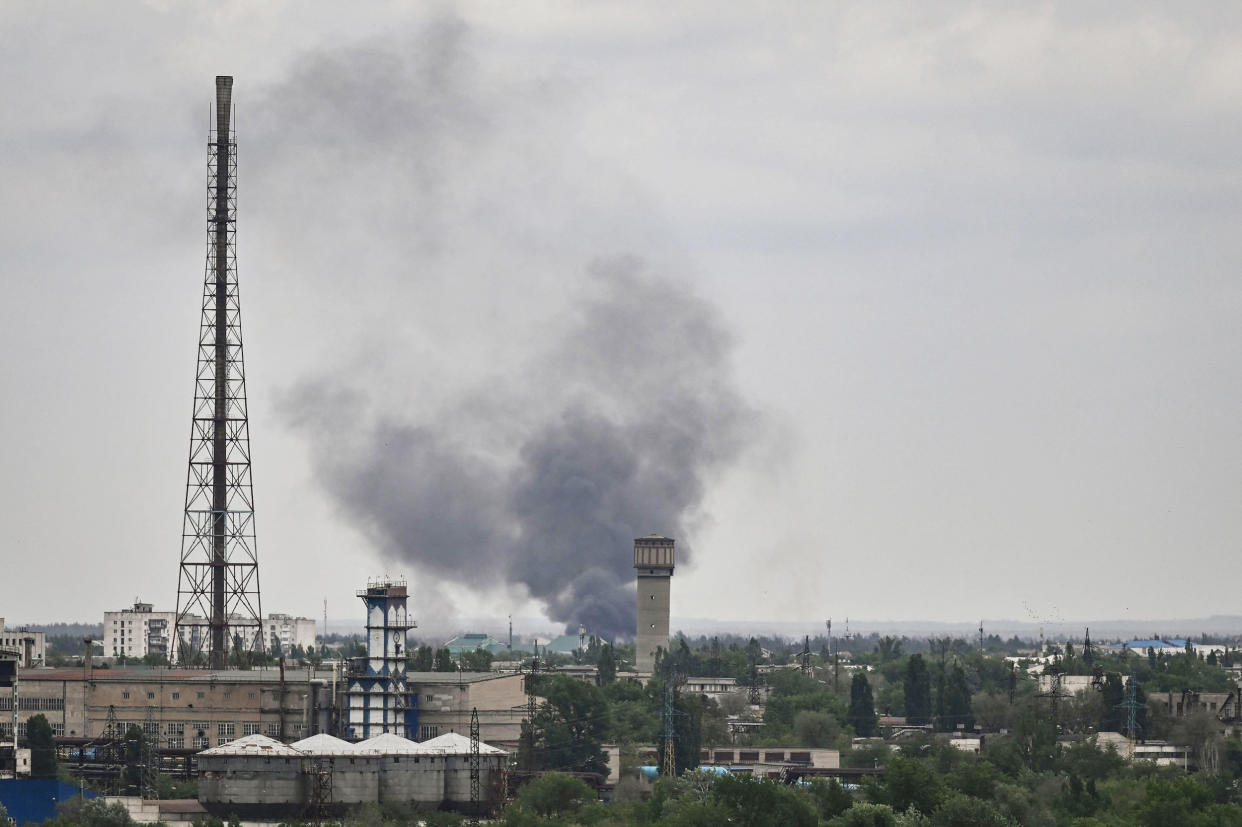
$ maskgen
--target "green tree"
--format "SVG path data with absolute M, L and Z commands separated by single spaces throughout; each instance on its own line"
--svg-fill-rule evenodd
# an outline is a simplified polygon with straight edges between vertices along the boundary
M 409 658 L 407 664 L 409 671 L 418 672 L 428 672 L 433 671 L 435 651 L 429 646 L 422 645 L 417 647 L 412 657 Z
M 31 778 L 54 778 L 57 774 L 57 765 L 54 739 L 52 729 L 44 714 L 37 714 L 27 720 L 27 744 L 31 751 Z
M 933 827 L 1008 827 L 1012 822 L 991 802 L 959 794 L 955 794 L 946 799 L 931 817 L 930 822 Z
M 435 652 L 433 667 L 433 671 L 438 672 L 451 672 L 456 671 L 456 666 L 448 648 L 441 648 Z
M 971 696 L 967 684 L 965 672 L 959 664 L 954 664 L 949 671 L 945 682 L 943 712 L 940 721 L 940 729 L 947 731 L 954 731 L 960 726 L 966 729 L 973 729 L 974 723 L 971 706 Z
M 463 652 L 460 661 L 462 670 L 472 672 L 490 672 L 493 657 L 490 651 L 480 648 L 470 652 Z
M 520 790 L 509 812 L 516 810 L 520 813 L 532 814 L 544 819 L 554 819 L 578 814 L 587 806 L 599 800 L 594 791 L 583 780 L 562 773 L 550 772 L 535 778 Z
M 876 717 L 871 686 L 864 671 L 860 670 L 855 673 L 851 683 L 850 703 L 848 712 L 847 721 L 858 737 L 873 737 L 876 733 Z
M 897 812 L 903 812 L 912 807 L 922 813 L 929 814 L 935 809 L 944 793 L 943 783 L 930 766 L 921 759 L 895 755 L 887 762 L 882 782 L 874 782 L 868 785 L 866 791 L 867 797 L 874 803 L 887 804 Z
M 902 641 L 892 636 L 885 636 L 879 640 L 876 648 L 876 652 L 879 658 L 879 663 L 884 663 L 895 660 L 901 657 L 902 651 Z
M 1120 675 L 1115 673 L 1110 673 L 1106 675 L 1101 694 L 1102 710 L 1099 726 L 1100 732 L 1120 732 L 1124 727 L 1124 720 L 1121 706 L 1124 699 L 1124 689 Z
M 913 725 L 924 725 L 930 723 L 932 714 L 931 683 L 926 663 L 920 654 L 914 654 L 908 659 L 904 683 L 904 697 L 907 722 Z
M 891 807 L 887 805 L 870 803 L 859 803 L 854 806 L 829 822 L 830 827 L 897 827 L 897 816 Z
M 123 782 L 128 795 L 140 795 L 142 790 L 143 772 L 143 757 L 144 737 L 142 729 L 137 724 L 130 724 L 124 736 L 124 759 L 125 765 L 122 776 Z
M 609 710 L 602 691 L 597 687 L 565 675 L 541 675 L 537 677 L 536 693 L 544 698 L 531 721 L 522 723 L 523 733 L 520 760 L 523 765 L 539 770 L 558 770 L 607 774 L 607 760 L 601 746 L 609 731 Z
M 798 745 L 819 748 L 831 747 L 837 740 L 841 732 L 840 726 L 836 718 L 825 713 L 809 710 L 800 710 L 794 714 L 793 729 L 794 737 Z
M 616 661 L 614 651 L 611 644 L 605 643 L 601 645 L 598 661 L 598 670 L 599 682 L 601 686 L 606 686 L 614 682 L 616 678 Z
M 851 793 L 847 790 L 835 779 L 814 779 L 811 784 L 809 792 L 812 799 L 816 803 L 820 819 L 828 819 L 836 817 L 849 809 L 854 803 L 854 799 Z
M 809 803 L 787 786 L 765 779 L 746 778 L 732 775 L 723 775 L 717 779 L 711 790 L 711 797 L 735 815 L 727 822 L 748 827 L 815 827 L 818 821 L 817 816 Z
M 674 717 L 673 721 L 675 736 L 674 752 L 678 773 L 696 769 L 700 764 L 703 708 L 705 697 L 701 695 L 674 693 Z

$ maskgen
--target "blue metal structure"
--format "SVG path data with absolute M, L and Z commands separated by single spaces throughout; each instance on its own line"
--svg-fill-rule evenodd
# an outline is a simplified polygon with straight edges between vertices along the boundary
M 407 588 L 404 580 L 381 579 L 368 582 L 367 588 L 357 592 L 367 609 L 367 656 L 350 660 L 347 690 L 349 705 L 346 733 L 355 738 L 364 739 L 387 732 L 411 739 L 417 731 L 417 704 L 408 691 L 406 669 L 408 630 L 417 626 L 407 615 Z

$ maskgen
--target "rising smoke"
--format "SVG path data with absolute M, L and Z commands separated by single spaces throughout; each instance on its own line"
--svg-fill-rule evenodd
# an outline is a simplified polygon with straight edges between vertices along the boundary
M 391 233 L 373 222 L 353 228 L 368 248 L 368 268 L 390 268 L 402 277 L 358 276 L 376 304 L 407 306 L 399 322 L 359 332 L 369 352 L 384 354 L 360 372 L 348 343 L 338 345 L 339 364 L 310 372 L 285 393 L 281 410 L 310 442 L 313 471 L 342 513 L 394 561 L 408 562 L 419 575 L 484 588 L 519 585 L 544 605 L 550 618 L 609 637 L 633 635 L 634 624 L 632 538 L 656 532 L 677 538 L 679 563 L 687 563 L 709 480 L 738 456 L 756 426 L 756 415 L 741 396 L 732 373 L 732 338 L 720 313 L 687 283 L 637 255 L 590 255 L 616 232 L 612 250 L 649 235 L 650 216 L 634 216 L 639 228 L 626 230 L 623 199 L 584 190 L 566 131 L 547 127 L 542 141 L 521 140 L 522 158 L 503 151 L 509 133 L 529 137 L 531 127 L 506 127 L 512 92 L 492 111 L 486 82 L 465 80 L 451 67 L 475 65 L 455 52 L 465 48 L 462 27 L 438 22 L 422 33 L 419 43 L 438 36 L 432 59 L 402 59 L 375 46 L 306 63 L 272 98 L 291 118 L 299 111 L 345 111 L 356 123 L 333 119 L 328 144 L 345 139 L 366 147 L 365 167 L 403 176 L 418 216 L 432 214 L 438 202 L 461 220 L 436 219 L 436 245 L 408 239 L 418 231 Z M 588 206 L 561 214 L 552 206 L 543 231 L 530 224 L 531 195 L 547 182 L 528 181 L 529 171 L 554 165 L 529 153 L 540 142 L 567 168 L 554 183 L 574 194 L 562 203 Z M 474 149 L 490 177 L 439 167 L 411 166 L 406 154 L 446 144 Z M 376 186 L 368 193 L 382 202 L 370 212 L 413 216 L 391 187 Z M 390 390 L 432 373 L 443 378 L 434 394 L 403 396 Z M 527 297 L 512 284 L 537 271 L 551 287 Z M 454 335 L 429 344 L 417 330 L 442 324 L 452 314 Z M 560 232 L 590 224 L 559 256 L 546 254 Z M 433 119 L 410 88 L 421 90 L 453 115 Z M 480 200 L 488 204 L 487 224 L 467 218 Z M 499 210 L 492 191 L 522 194 Z M 355 65 L 364 65 L 368 84 L 350 83 Z M 476 265 L 481 245 L 489 262 L 504 261 L 504 268 Z M 370 108 L 384 111 L 374 132 L 367 125 Z M 515 317 L 525 336 L 511 336 Z

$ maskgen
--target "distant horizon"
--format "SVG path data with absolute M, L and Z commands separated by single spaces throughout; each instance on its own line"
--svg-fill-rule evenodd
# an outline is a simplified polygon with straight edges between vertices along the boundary
M 1039 638 L 1041 631 L 1045 639 L 1078 639 L 1089 628 L 1097 641 L 1147 638 L 1155 636 L 1166 638 L 1187 638 L 1205 634 L 1242 636 L 1242 615 L 1213 614 L 1194 618 L 1150 618 L 1132 619 L 1104 618 L 1045 621 L 983 618 L 982 623 L 986 636 Z M 671 620 L 672 633 L 693 637 L 715 634 L 752 635 L 795 638 L 803 636 L 822 637 L 828 632 L 824 621 L 805 621 L 722 620 L 710 618 L 674 616 Z M 977 636 L 980 621 L 877 620 L 833 618 L 833 638 L 894 634 L 917 639 L 947 634 L 971 639 Z M 414 638 L 448 639 L 464 633 L 485 633 L 502 642 L 508 638 L 508 618 L 476 618 L 459 618 L 447 623 L 420 622 L 420 626 L 410 631 Z M 547 640 L 568 632 L 556 631 L 561 625 L 537 617 L 514 617 L 514 641 Z M 364 617 L 342 619 L 328 617 L 328 634 L 361 634 L 365 626 Z M 57 625 L 94 627 L 102 624 L 79 621 L 12 622 L 4 618 L 6 629 L 29 628 L 40 630 Z M 323 617 L 315 618 L 317 634 L 323 634 Z

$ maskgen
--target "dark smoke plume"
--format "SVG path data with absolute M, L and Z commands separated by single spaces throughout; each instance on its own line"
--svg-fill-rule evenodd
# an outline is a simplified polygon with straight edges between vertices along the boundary
M 633 249 L 661 233 L 630 191 L 612 194 L 609 175 L 592 153 L 574 146 L 565 111 L 542 80 L 525 88 L 507 72 L 491 73 L 465 49 L 470 33 L 458 20 L 429 25 L 406 49 L 370 45 L 304 58 L 291 77 L 271 92 L 259 120 L 260 166 L 273 180 L 267 191 L 322 186 L 321 217 L 334 228 L 331 234 L 309 234 L 297 223 L 280 226 L 304 288 L 296 294 L 339 305 L 331 320 L 331 355 L 284 395 L 283 414 L 309 438 L 313 471 L 342 513 L 394 561 L 408 561 L 418 575 L 480 588 L 520 584 L 556 620 L 610 637 L 634 634 L 632 539 L 655 531 L 678 539 L 679 565 L 690 561 L 694 531 L 710 478 L 737 457 L 756 422 L 732 375 L 732 340 L 718 311 L 681 281 L 635 255 L 592 260 L 600 249 Z M 307 176 L 340 169 L 340 180 Z
M 734 386 L 729 360 L 730 339 L 714 309 L 685 288 L 645 272 L 634 258 L 598 263 L 589 274 L 595 290 L 558 345 L 526 374 L 537 378 L 518 399 L 540 409 L 548 397 L 568 396 L 525 426 L 511 457 L 495 456 L 462 440 L 452 421 L 402 422 L 388 416 L 367 426 L 365 402 L 352 395 L 333 395 L 327 383 L 303 383 L 285 402 L 314 433 L 316 473 L 350 519 L 365 530 L 390 557 L 415 563 L 421 572 L 462 583 L 488 585 L 498 579 L 522 585 L 545 606 L 550 617 L 609 637 L 633 634 L 634 614 L 632 538 L 654 531 L 678 538 L 679 562 L 691 560 L 690 538 L 710 474 L 738 455 L 754 417 Z M 334 430 L 351 422 L 348 437 Z

